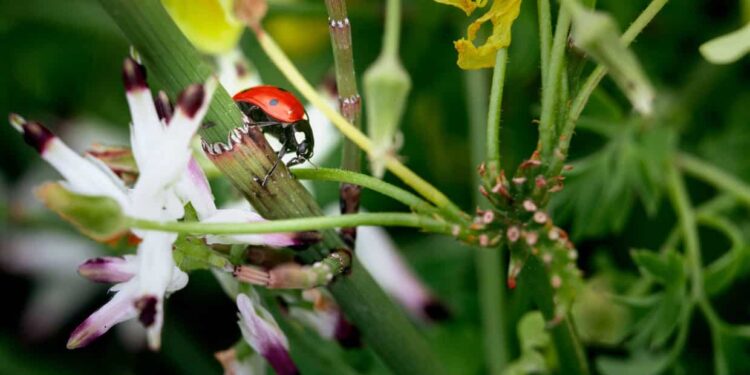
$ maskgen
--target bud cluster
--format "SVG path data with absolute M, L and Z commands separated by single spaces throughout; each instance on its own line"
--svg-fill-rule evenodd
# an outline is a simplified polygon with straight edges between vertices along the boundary
M 545 169 L 535 152 L 531 158 L 521 163 L 513 177 L 508 180 L 504 171 L 482 164 L 479 168 L 479 172 L 484 182 L 479 188 L 481 193 L 492 203 L 493 208 L 485 210 L 478 209 L 473 223 L 469 228 L 480 233 L 477 237 L 477 243 L 484 247 L 496 246 L 503 239 L 510 250 L 510 258 L 507 283 L 509 288 L 515 288 L 518 276 L 530 256 L 537 257 L 546 268 L 550 284 L 555 293 L 555 303 L 561 310 L 569 307 L 581 282 L 581 272 L 576 265 L 578 253 L 565 231 L 555 226 L 545 209 L 551 194 L 562 189 L 563 176 L 546 177 L 544 173 Z

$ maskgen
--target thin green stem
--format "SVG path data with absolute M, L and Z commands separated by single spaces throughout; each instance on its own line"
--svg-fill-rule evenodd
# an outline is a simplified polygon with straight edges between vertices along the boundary
M 548 73 L 552 39 L 552 26 L 550 6 L 550 0 L 537 0 L 538 19 L 539 25 L 540 47 L 541 72 L 542 82 L 544 82 Z
M 489 164 L 499 166 L 501 157 L 500 152 L 500 138 L 503 91 L 507 61 L 507 49 L 501 48 L 497 52 L 490 94 L 489 109 L 487 113 L 486 138 L 486 158 Z
M 385 30 L 383 41 L 383 48 L 382 52 L 384 57 L 396 58 L 398 54 L 400 34 L 401 14 L 401 0 L 387 0 L 386 5 Z
M 739 201 L 750 208 L 750 186 L 745 183 L 734 176 L 727 173 L 715 166 L 689 154 L 684 153 L 680 153 L 677 160 L 679 167 L 684 170 L 687 174 L 700 179 L 713 185 L 719 189 L 733 196 Z
M 501 251 L 502 245 L 495 248 L 487 249 L 475 248 L 475 261 L 477 276 L 477 282 L 485 363 L 487 367 L 487 373 L 493 375 L 501 375 L 509 360 L 509 351 L 508 337 L 505 324 L 507 315 L 503 285 L 504 266 Z M 484 154 L 490 155 L 490 144 L 488 135 L 492 122 L 486 122 L 488 110 L 487 99 L 488 93 L 488 78 L 485 70 L 465 71 L 466 82 L 467 102 L 472 144 L 472 165 L 478 165 L 487 159 Z M 475 205 L 479 207 L 487 206 L 487 200 L 475 188 L 474 195 Z M 483 184 L 478 173 L 473 173 L 473 186 L 477 187 Z M 497 80 L 498 74 L 493 75 L 493 86 Z M 501 61 L 496 59 L 496 67 Z M 497 91 L 502 91 L 502 87 L 498 87 Z M 500 115 L 498 112 L 497 117 L 498 124 Z M 482 147 L 487 142 L 487 148 Z M 496 84 L 502 86 L 502 82 Z
M 388 183 L 380 179 L 372 177 L 368 175 L 352 172 L 340 169 L 318 168 L 295 168 L 290 171 L 299 179 L 343 182 L 361 186 L 392 198 L 404 204 L 414 211 L 420 213 L 428 215 L 434 215 L 439 213 L 436 207 L 419 197 L 405 190 Z
M 603 65 L 598 65 L 588 77 L 574 99 L 560 135 L 555 159 L 550 168 L 551 174 L 558 174 L 562 168 L 567 157 L 573 133 L 577 122 L 590 97 L 602 79 L 607 74 L 607 70 Z M 620 40 L 628 46 L 643 30 L 653 19 L 666 4 L 670 0 L 652 0 L 651 2 L 622 35 Z
M 131 218 L 130 222 L 132 227 L 147 230 L 153 230 L 198 235 L 221 235 L 282 233 L 319 230 L 352 226 L 396 226 L 420 228 L 428 232 L 449 234 L 453 228 L 451 224 L 422 215 L 407 213 L 360 213 L 349 215 L 313 217 L 277 220 L 247 223 L 211 223 L 189 222 L 163 222 Z
M 548 162 L 552 159 L 553 149 L 556 143 L 555 139 L 557 136 L 557 119 L 559 112 L 560 88 L 563 80 L 565 61 L 565 55 L 571 21 L 570 15 L 566 7 L 560 7 L 559 14 L 555 30 L 554 39 L 550 56 L 550 63 L 549 70 L 543 80 L 542 97 L 542 109 L 539 128 L 541 152 L 543 162 Z
M 373 153 L 373 145 L 371 140 L 326 103 L 302 75 L 276 43 L 268 34 L 260 30 L 255 33 L 263 50 L 277 67 L 304 97 L 323 112 L 326 117 L 349 139 L 355 143 L 364 151 L 369 154 Z M 384 155 L 386 168 L 425 198 L 432 202 L 445 213 L 447 217 L 465 222 L 469 216 L 459 209 L 450 199 L 437 189 L 400 162 L 395 156 Z

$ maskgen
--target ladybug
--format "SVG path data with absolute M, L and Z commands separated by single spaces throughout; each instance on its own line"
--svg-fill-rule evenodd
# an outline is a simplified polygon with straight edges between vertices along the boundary
M 293 94 L 281 88 L 268 85 L 261 85 L 244 90 L 234 95 L 233 99 L 250 121 L 251 126 L 261 126 L 263 132 L 276 138 L 282 145 L 278 153 L 279 160 L 288 153 L 296 153 L 295 157 L 288 161 L 286 165 L 289 167 L 303 163 L 311 158 L 313 154 L 314 142 L 313 132 L 304 107 Z M 278 159 L 263 179 L 262 185 L 265 186 L 268 178 L 278 165 Z M 297 138 L 298 133 L 302 136 Z

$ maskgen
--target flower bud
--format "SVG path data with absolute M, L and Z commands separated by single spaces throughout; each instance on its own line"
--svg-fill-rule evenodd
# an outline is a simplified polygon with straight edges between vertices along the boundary
M 384 157 L 395 154 L 401 146 L 401 134 L 398 128 L 399 122 L 403 114 L 407 97 L 411 87 L 411 79 L 399 60 L 396 56 L 382 54 L 367 70 L 364 75 L 364 90 L 366 97 L 368 133 L 374 144 L 374 148 L 370 158 L 373 175 L 377 177 L 382 177 L 385 170 Z
M 569 0 L 562 3 L 572 14 L 573 28 L 572 35 L 575 45 L 590 55 L 598 62 L 608 69 L 611 76 L 630 101 L 636 110 L 642 114 L 647 115 L 652 112 L 655 93 L 636 56 L 624 43 L 620 38 L 619 30 L 613 18 L 607 14 L 587 9 L 574 0 Z
M 36 192 L 39 199 L 50 209 L 72 224 L 84 234 L 98 241 L 103 242 L 111 241 L 126 233 L 127 229 L 125 218 L 122 213 L 120 206 L 114 199 L 102 196 L 91 196 L 77 194 L 68 190 L 60 183 L 48 183 L 41 186 Z

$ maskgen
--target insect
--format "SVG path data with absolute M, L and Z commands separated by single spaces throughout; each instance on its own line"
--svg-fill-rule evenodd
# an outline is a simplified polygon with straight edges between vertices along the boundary
M 313 132 L 304 107 L 294 95 L 283 89 L 268 85 L 261 85 L 244 90 L 234 95 L 233 99 L 242 111 L 249 119 L 252 126 L 262 127 L 263 132 L 276 138 L 282 145 L 278 153 L 278 159 L 263 179 L 262 183 L 264 187 L 269 177 L 273 173 L 282 157 L 288 153 L 296 153 L 294 157 L 285 164 L 289 167 L 303 163 L 311 158 L 313 154 L 314 144 Z M 296 138 L 299 132 L 301 138 Z

